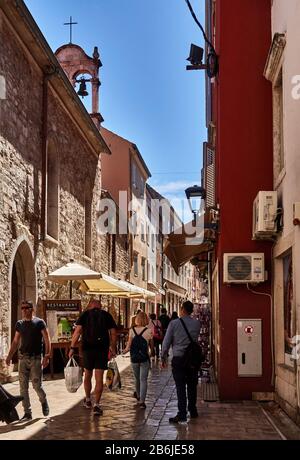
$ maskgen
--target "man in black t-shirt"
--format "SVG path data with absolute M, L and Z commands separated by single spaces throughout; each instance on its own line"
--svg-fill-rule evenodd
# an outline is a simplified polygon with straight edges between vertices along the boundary
M 85 372 L 84 379 L 84 387 L 86 396 L 84 400 L 84 406 L 88 408 L 92 408 L 91 395 L 92 386 L 91 382 L 94 369 L 96 382 L 95 391 L 95 403 L 93 411 L 94 415 L 102 415 L 103 411 L 100 407 L 100 401 L 103 389 L 103 380 L 104 370 L 107 370 L 109 349 L 111 349 L 111 357 L 116 357 L 116 332 L 117 326 L 111 315 L 107 312 L 101 309 L 100 301 L 92 300 L 89 304 L 88 309 L 83 312 L 76 323 L 76 328 L 72 338 L 71 349 L 69 355 L 69 359 L 73 356 L 75 345 L 81 335 L 82 339 L 83 363 Z
M 42 386 L 42 369 L 48 366 L 49 362 L 51 345 L 48 331 L 44 320 L 37 317 L 33 317 L 33 303 L 30 301 L 22 301 L 21 306 L 23 319 L 16 323 L 16 330 L 14 338 L 5 363 L 9 366 L 13 356 L 19 347 L 19 372 L 20 394 L 24 398 L 22 402 L 25 414 L 21 420 L 27 421 L 32 419 L 31 407 L 28 390 L 29 380 L 31 379 L 33 387 L 37 393 L 42 406 L 43 415 L 49 415 L 49 407 L 47 401 L 45 392 Z M 45 345 L 45 355 L 42 360 L 42 356 L 43 340 Z

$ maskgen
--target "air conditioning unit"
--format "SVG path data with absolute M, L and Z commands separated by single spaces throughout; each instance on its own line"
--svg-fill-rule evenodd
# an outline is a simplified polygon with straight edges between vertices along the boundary
M 264 258 L 264 253 L 224 253 L 224 283 L 233 283 L 237 284 L 252 283 L 260 283 L 265 281 Z
M 278 199 L 276 191 L 260 191 L 257 195 L 254 201 L 253 206 L 253 239 L 268 239 L 273 236 L 277 233 L 277 228 L 276 219 L 278 204 Z

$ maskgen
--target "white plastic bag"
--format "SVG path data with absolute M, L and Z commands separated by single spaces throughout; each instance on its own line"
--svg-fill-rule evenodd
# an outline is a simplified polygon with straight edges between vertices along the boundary
M 0 359 L 3 360 L 7 357 L 8 352 L 8 348 L 7 337 L 3 335 L 0 335 Z
M 69 393 L 75 393 L 78 389 L 82 383 L 82 371 L 73 357 L 68 361 L 68 362 L 64 370 L 65 382 L 66 387 Z
M 114 390 L 118 388 L 120 389 L 121 387 L 121 379 L 120 374 L 117 363 L 115 359 L 112 359 L 108 364 L 108 368 L 106 376 L 106 380 L 105 384 L 109 390 Z

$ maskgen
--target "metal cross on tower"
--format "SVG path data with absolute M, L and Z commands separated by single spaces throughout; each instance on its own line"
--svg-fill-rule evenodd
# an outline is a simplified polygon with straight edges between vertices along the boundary
M 70 27 L 70 43 L 72 43 L 72 27 L 73 25 L 77 25 L 78 23 L 76 22 L 72 22 L 72 16 L 70 16 L 70 22 L 68 23 L 64 23 L 64 25 L 69 25 Z

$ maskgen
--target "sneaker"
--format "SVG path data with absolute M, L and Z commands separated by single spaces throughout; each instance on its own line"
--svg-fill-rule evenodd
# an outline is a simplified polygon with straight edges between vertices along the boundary
M 89 408 L 87 409 L 92 409 L 92 404 L 91 400 L 86 400 L 88 399 L 84 398 L 84 402 L 83 403 L 84 407 Z
M 178 424 L 185 424 L 187 423 L 187 419 L 186 418 L 182 418 L 177 415 L 174 417 L 169 418 L 169 422 L 171 423 Z
M 139 406 L 141 409 L 146 409 L 146 405 L 143 401 L 143 403 L 140 403 Z
M 42 402 L 42 411 L 44 416 L 48 416 L 49 414 L 49 408 L 48 403 L 46 400 L 43 404 Z
M 22 421 L 28 421 L 32 420 L 32 414 L 30 413 L 25 413 L 21 419 L 19 420 Z
M 135 391 L 133 395 L 134 398 L 137 399 L 138 402 L 140 399 L 141 398 L 137 396 L 137 392 Z
M 95 405 L 93 409 L 93 415 L 99 416 L 103 415 L 103 411 L 99 405 Z
M 199 415 L 197 410 L 192 410 L 194 411 L 190 411 L 190 418 L 198 418 Z

